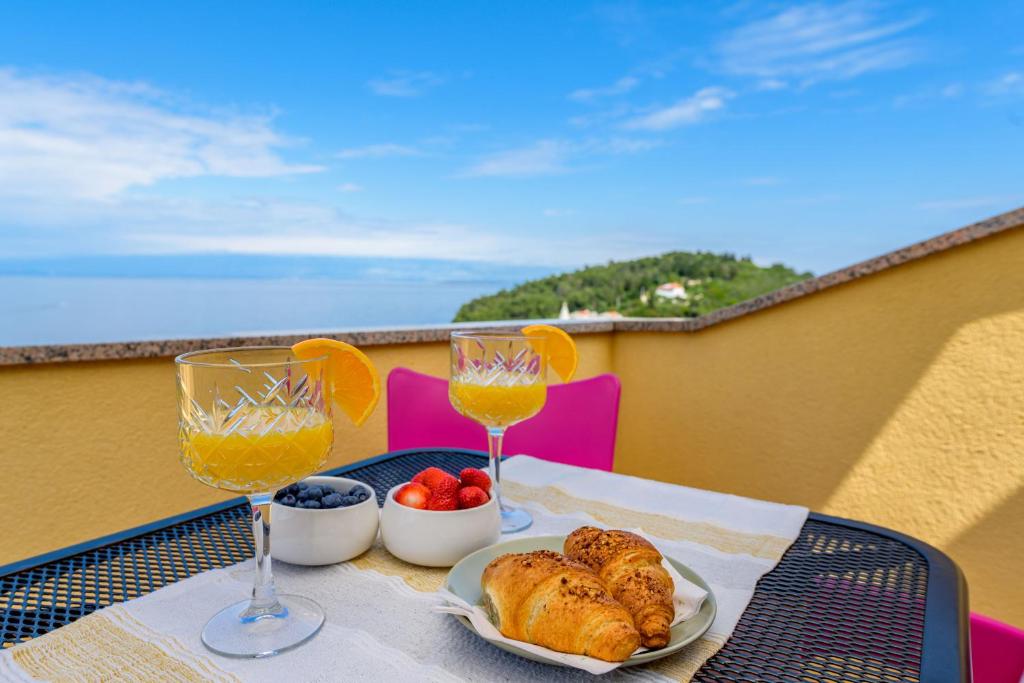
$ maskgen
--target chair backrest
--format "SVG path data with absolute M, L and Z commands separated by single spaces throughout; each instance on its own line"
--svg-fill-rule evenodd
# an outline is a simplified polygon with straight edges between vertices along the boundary
M 1024 632 L 1007 624 L 977 613 L 971 613 L 970 618 L 970 630 L 973 683 L 1018 683 L 1024 680 Z
M 606 374 L 584 380 L 548 386 L 546 405 L 538 415 L 509 429 L 505 437 L 503 450 L 506 455 L 523 453 L 551 461 L 611 471 L 613 462 L 621 384 L 615 375 Z M 448 401 L 448 381 L 404 368 L 396 368 L 387 376 L 388 450 L 431 447 L 451 447 L 487 450 L 486 432 L 482 426 L 456 412 Z

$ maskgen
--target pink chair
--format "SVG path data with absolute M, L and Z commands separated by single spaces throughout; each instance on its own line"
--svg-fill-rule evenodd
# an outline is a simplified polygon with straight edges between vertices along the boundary
M 974 683 L 1019 683 L 1024 680 L 1024 631 L 981 614 L 971 613 L 970 618 L 971 658 Z
M 552 461 L 607 471 L 612 470 L 621 384 L 615 375 L 606 374 L 567 384 L 549 385 L 546 405 L 538 415 L 509 429 L 505 437 L 503 451 L 507 454 L 526 454 Z M 387 390 L 388 418 L 388 447 L 390 451 L 428 447 L 449 447 L 487 450 L 486 432 L 481 425 L 457 413 L 448 401 L 448 381 L 404 368 L 396 368 L 388 375 Z

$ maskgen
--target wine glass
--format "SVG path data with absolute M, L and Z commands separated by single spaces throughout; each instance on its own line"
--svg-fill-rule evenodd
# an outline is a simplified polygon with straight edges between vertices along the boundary
M 276 594 L 272 573 L 270 547 L 270 512 L 274 491 L 302 479 L 323 467 L 333 444 L 330 386 L 325 380 L 326 357 L 299 361 L 288 347 L 250 347 L 191 352 L 176 357 L 179 416 L 180 459 L 192 476 L 208 486 L 243 494 L 249 498 L 255 549 L 255 579 L 251 599 L 225 607 L 211 618 L 202 632 L 202 641 L 209 649 L 223 655 L 239 657 L 267 657 L 299 645 L 318 633 L 324 621 L 324 612 L 316 602 L 300 596 Z
M 500 463 L 503 437 L 506 429 L 537 414 L 546 403 L 546 339 L 542 336 L 456 332 L 451 335 L 451 364 L 449 388 L 449 401 L 458 412 L 482 424 L 487 430 L 489 449 L 489 465 L 492 482 L 492 495 L 497 497 L 502 519 L 502 533 L 510 533 L 527 528 L 533 521 L 528 511 L 507 506 L 500 497 Z

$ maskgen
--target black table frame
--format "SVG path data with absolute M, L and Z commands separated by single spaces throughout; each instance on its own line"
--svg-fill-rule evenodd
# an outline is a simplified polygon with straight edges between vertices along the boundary
M 948 681 L 967 682 L 971 681 L 968 624 L 968 591 L 962 572 L 948 556 L 922 541 L 882 527 L 812 512 L 806 525 L 824 525 L 842 533 L 862 533 L 900 544 L 914 551 L 926 565 L 927 579 L 922 627 L 920 668 L 915 679 L 922 683 L 936 683 Z M 11 597 L 21 577 L 38 576 L 39 572 L 80 555 L 128 543 L 175 528 L 245 509 L 245 498 L 240 498 L 212 505 L 0 567 L 0 621 L 4 626 L 15 618 Z M 443 463 L 455 458 L 481 465 L 486 462 L 486 453 L 461 449 L 431 449 L 392 452 L 327 471 L 326 475 L 339 475 L 362 471 L 385 471 L 382 466 L 397 467 L 410 458 L 421 463 L 430 457 L 444 457 Z M 103 606 L 98 604 L 79 606 L 63 618 L 55 617 L 51 625 L 55 628 Z M 204 569 L 223 565 L 214 561 L 208 565 L 204 563 L 181 570 L 188 576 Z M 13 638 L 9 628 L 4 635 L 3 647 L 8 647 L 28 637 Z M 720 655 L 726 654 L 745 626 L 742 620 L 734 635 Z M 246 557 L 246 548 L 233 548 L 235 562 Z M 744 673 L 737 680 L 788 680 L 784 677 L 749 678 Z M 887 678 L 883 677 L 862 680 L 914 680 L 914 678 Z M 50 629 L 43 623 L 33 635 L 40 635 Z M 123 593 L 123 600 L 149 591 L 143 590 L 136 593 Z M 784 568 L 781 564 L 761 582 Z M 386 491 L 377 490 L 381 503 Z M 185 578 L 176 576 L 162 585 Z M 122 601 L 115 596 L 110 602 Z M 821 680 L 834 680 L 826 675 Z M 707 666 L 716 663 L 714 657 Z

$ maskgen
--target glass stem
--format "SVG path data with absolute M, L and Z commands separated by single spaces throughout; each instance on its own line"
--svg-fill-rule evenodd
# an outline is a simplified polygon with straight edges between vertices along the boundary
M 242 621 L 254 621 L 266 616 L 281 617 L 286 616 L 286 610 L 277 599 L 273 578 L 270 545 L 271 520 L 270 516 L 272 500 L 272 493 L 249 495 L 255 551 L 255 579 L 250 604 L 241 615 Z
M 502 450 L 502 445 L 505 427 L 488 427 L 489 467 L 493 493 L 497 499 L 499 506 L 502 511 L 508 510 L 501 496 L 500 473 L 500 469 Z

